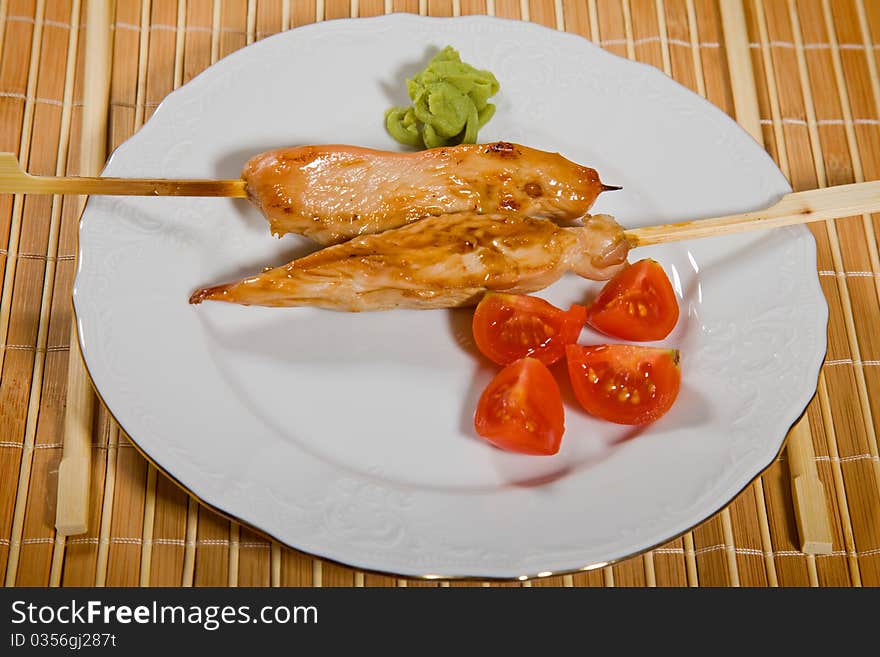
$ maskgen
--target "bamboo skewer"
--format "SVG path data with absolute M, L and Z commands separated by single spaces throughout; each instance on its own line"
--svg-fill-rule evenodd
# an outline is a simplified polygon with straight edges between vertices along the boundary
M 643 246 L 708 237 L 759 229 L 767 229 L 866 214 L 880 211 L 880 181 L 870 181 L 787 194 L 775 204 L 765 209 L 745 213 L 631 229 L 625 233 L 633 247 Z M 164 196 L 196 196 L 245 198 L 247 194 L 244 180 L 207 180 L 141 179 L 98 177 L 65 177 L 31 176 L 22 170 L 13 154 L 0 152 L 0 193 L 65 194 Z
M 64 177 L 32 176 L 22 170 L 14 154 L 10 153 L 0 153 L 0 193 L 100 195 L 171 196 L 236 197 L 246 197 L 244 180 L 191 180 L 145 179 L 101 177 Z M 102 154 L 101 163 L 105 160 Z
M 870 181 L 787 194 L 775 204 L 765 209 L 746 213 L 627 230 L 626 234 L 634 247 L 715 236 L 759 229 L 766 229 L 853 216 L 880 211 L 880 181 Z

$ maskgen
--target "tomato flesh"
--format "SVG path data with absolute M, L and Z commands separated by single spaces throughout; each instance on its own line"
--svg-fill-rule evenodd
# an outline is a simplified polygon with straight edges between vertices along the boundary
M 679 315 L 679 308 L 676 295 L 670 282 L 661 265 L 654 260 L 646 259 L 630 265 L 607 283 L 588 309 L 587 324 L 606 335 L 625 340 L 642 341 L 662 340 L 675 328 Z
M 569 345 L 567 349 L 567 362 L 569 374 L 576 397 L 587 413 L 618 424 L 639 425 L 655 421 L 668 411 L 677 397 L 680 385 L 679 351 L 675 350 L 626 345 L 607 345 L 593 346 Z
M 497 447 L 510 451 L 534 455 L 551 455 L 558 452 L 564 430 L 564 413 L 560 390 L 552 374 L 542 362 L 534 358 L 524 358 L 504 368 L 489 384 L 480 397 L 475 414 L 474 425 L 478 434 Z
M 576 342 L 586 320 L 586 307 L 575 304 L 566 312 L 540 298 L 525 295 L 494 293 L 489 293 L 480 302 L 473 316 L 473 335 L 478 348 L 488 358 L 499 365 L 508 365 L 521 358 L 533 357 L 548 365 L 564 357 L 566 345 Z

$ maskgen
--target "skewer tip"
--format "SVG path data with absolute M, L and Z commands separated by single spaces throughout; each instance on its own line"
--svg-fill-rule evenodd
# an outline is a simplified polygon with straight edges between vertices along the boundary
M 623 189 L 623 187 L 622 186 L 618 186 L 608 185 L 603 183 L 601 186 L 601 190 L 602 192 L 609 191 L 615 191 Z

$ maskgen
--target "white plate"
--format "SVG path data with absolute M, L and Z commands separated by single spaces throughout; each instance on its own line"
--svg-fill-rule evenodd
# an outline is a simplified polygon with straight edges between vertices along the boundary
M 667 268 L 681 297 L 682 319 L 666 343 L 682 349 L 683 388 L 671 413 L 640 433 L 592 419 L 569 403 L 562 450 L 554 458 L 528 457 L 501 452 L 477 438 L 471 426 L 475 400 L 494 371 L 474 355 L 467 311 L 401 311 L 349 314 L 312 309 L 249 308 L 213 303 L 187 305 L 192 289 L 277 265 L 313 247 L 300 237 L 272 238 L 260 213 L 241 199 L 90 198 L 80 229 L 80 255 L 74 297 L 83 352 L 94 383 L 121 426 L 154 461 L 204 501 L 298 549 L 358 567 L 407 575 L 512 577 L 568 571 L 625 557 L 674 537 L 720 509 L 772 461 L 813 392 L 824 352 L 827 308 L 817 280 L 814 239 L 804 227 L 636 250 L 634 257 L 655 257 Z M 168 97 L 141 131 L 117 150 L 104 174 L 117 176 L 236 177 L 248 156 L 278 145 L 331 142 L 396 149 L 383 127 L 383 109 L 406 100 L 403 81 L 439 47 L 453 44 L 467 61 L 494 71 L 501 83 L 497 115 L 481 133 L 481 141 L 504 139 L 552 151 L 597 168 L 605 181 L 625 188 L 602 196 L 594 210 L 613 213 L 627 227 L 762 208 L 790 189 L 764 150 L 723 113 L 656 70 L 609 55 L 582 38 L 524 23 L 479 17 L 444 19 L 396 16 L 326 22 L 274 36 L 229 56 Z M 600 286 L 569 275 L 543 294 L 559 305 L 588 299 Z M 604 341 L 585 330 L 581 342 Z

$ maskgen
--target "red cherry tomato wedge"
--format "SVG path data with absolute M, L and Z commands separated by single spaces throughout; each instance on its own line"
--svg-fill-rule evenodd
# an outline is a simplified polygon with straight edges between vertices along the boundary
M 586 307 L 574 304 L 568 311 L 563 311 L 541 298 L 515 294 L 489 293 L 479 303 L 473 317 L 473 335 L 479 350 L 496 364 L 507 365 L 521 358 L 533 357 L 548 365 L 564 357 L 566 345 L 576 342 L 586 320 Z
M 638 341 L 650 341 L 664 339 L 676 325 L 679 314 L 677 299 L 671 284 L 661 265 L 653 260 L 645 259 L 628 266 L 608 282 L 588 309 L 587 323 L 600 332 L 619 339 Z
M 567 364 L 571 381 L 576 397 L 585 410 L 592 415 L 620 424 L 639 425 L 655 421 L 667 412 L 677 397 L 680 385 L 679 351 L 675 350 L 626 345 L 609 345 L 593 346 L 569 345 L 567 349 Z
M 554 377 L 542 362 L 533 358 L 524 358 L 504 368 L 490 383 L 481 396 L 476 409 L 474 423 L 477 433 L 499 448 L 520 453 L 536 455 L 551 455 L 558 452 L 564 430 L 564 410 L 560 392 Z

